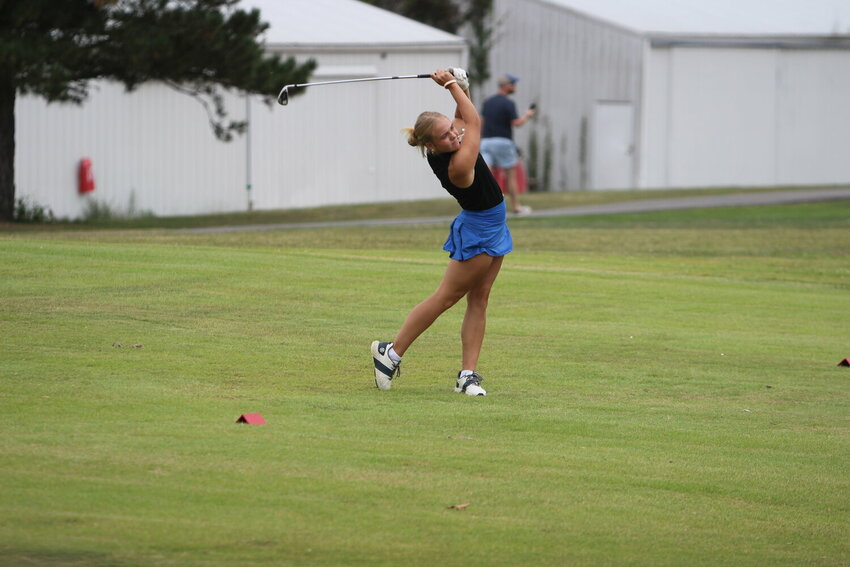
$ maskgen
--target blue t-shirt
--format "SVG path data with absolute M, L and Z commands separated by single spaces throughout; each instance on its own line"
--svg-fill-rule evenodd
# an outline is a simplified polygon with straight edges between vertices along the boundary
M 518 118 L 516 107 L 513 101 L 506 96 L 500 94 L 496 94 L 486 99 L 483 105 L 481 113 L 483 120 L 482 138 L 498 137 L 512 139 L 512 121 Z

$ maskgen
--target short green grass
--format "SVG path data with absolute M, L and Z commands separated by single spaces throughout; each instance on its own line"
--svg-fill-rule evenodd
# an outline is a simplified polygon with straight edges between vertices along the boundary
M 46 225 L 34 225 L 21 224 L 16 227 L 17 231 L 30 230 L 84 230 L 110 228 L 116 229 L 185 228 L 283 224 L 332 221 L 353 221 L 378 218 L 414 218 L 443 216 L 450 217 L 457 213 L 457 206 L 454 201 L 441 196 L 433 200 L 406 202 L 388 202 L 295 209 L 266 210 L 190 216 L 156 217 L 149 215 L 127 218 L 117 214 L 97 214 L 85 222 L 56 222 Z M 695 196 L 718 195 L 742 192 L 741 187 L 718 187 L 707 189 L 673 189 L 560 192 L 534 192 L 523 195 L 522 202 L 532 206 L 536 210 L 544 210 L 587 205 L 595 205 L 608 203 Z M 782 190 L 804 191 L 829 188 L 829 186 L 811 187 L 766 187 L 745 189 L 749 193 Z M 91 207 L 102 206 L 95 199 Z
M 345 565 L 850 565 L 850 369 L 836 366 L 850 351 L 850 202 L 510 221 L 517 248 L 507 259 L 493 294 L 481 367 L 490 396 L 474 399 L 451 392 L 459 357 L 460 307 L 447 312 L 410 350 L 393 391 L 380 393 L 373 387 L 368 349 L 371 339 L 390 339 L 408 310 L 436 286 L 447 259 L 440 250 L 446 226 L 368 227 L 202 234 L 163 230 L 7 230 L 0 234 L 0 424 L 0 565 L 90 566 Z M 241 413 L 262 413 L 267 426 L 236 425 Z

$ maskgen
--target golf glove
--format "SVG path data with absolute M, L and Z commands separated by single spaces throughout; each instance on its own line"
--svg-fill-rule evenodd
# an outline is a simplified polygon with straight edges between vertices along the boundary
M 449 68 L 448 70 L 452 73 L 458 84 L 462 89 L 467 90 L 469 87 L 469 83 L 468 76 L 466 70 L 459 68 Z

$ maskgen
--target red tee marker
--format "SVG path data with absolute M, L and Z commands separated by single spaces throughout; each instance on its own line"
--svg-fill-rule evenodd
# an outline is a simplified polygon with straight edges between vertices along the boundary
M 254 413 L 252 414 L 243 414 L 237 419 L 237 423 L 244 423 L 252 425 L 263 425 L 267 423 L 259 413 Z

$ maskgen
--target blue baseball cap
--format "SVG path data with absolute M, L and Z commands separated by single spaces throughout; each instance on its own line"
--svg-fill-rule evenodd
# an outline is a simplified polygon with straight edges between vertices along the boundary
M 517 83 L 520 79 L 519 77 L 509 74 L 505 74 L 500 78 L 498 82 L 500 86 L 508 83 L 513 84 Z

